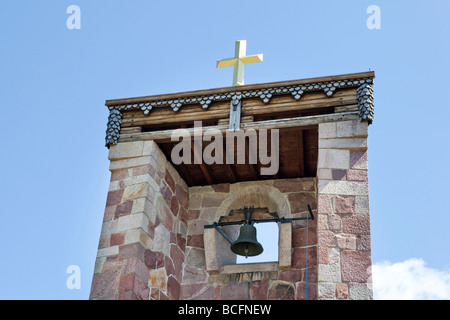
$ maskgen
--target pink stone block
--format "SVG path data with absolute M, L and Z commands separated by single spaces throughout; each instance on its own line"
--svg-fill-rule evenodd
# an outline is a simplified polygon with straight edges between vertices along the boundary
M 368 251 L 341 251 L 340 257 L 341 265 L 342 281 L 347 282 L 367 282 L 371 274 L 371 253 Z
M 329 195 L 319 195 L 318 198 L 318 213 L 333 213 L 332 200 L 331 201 L 332 197 Z
M 344 233 L 351 234 L 356 234 L 369 235 L 370 233 L 370 217 L 368 216 L 358 215 L 354 215 L 352 216 L 347 216 L 342 219 L 343 223 L 343 229 Z
M 277 280 L 272 282 L 269 288 L 268 295 L 268 299 L 273 300 L 294 300 L 295 298 L 295 285 L 289 282 Z
M 121 233 L 116 233 L 111 235 L 110 244 L 110 246 L 121 245 L 124 243 L 125 233 L 123 232 Z
M 336 285 L 336 298 L 339 299 L 348 299 L 348 284 L 344 283 L 339 283 L 337 284 Z
M 319 231 L 318 234 L 318 244 L 319 246 L 334 247 L 336 246 L 336 240 L 334 232 L 325 230 L 323 231 Z
M 221 299 L 224 300 L 249 300 L 249 294 L 248 283 L 240 283 L 238 284 L 231 284 L 223 286 L 222 290 Z
M 367 152 L 365 151 L 351 151 L 350 154 L 350 169 L 363 169 L 367 170 L 368 169 L 367 156 Z
M 321 264 L 328 264 L 329 262 L 329 248 L 327 247 L 322 246 L 318 248 L 318 263 Z
M 128 215 L 131 213 L 133 205 L 133 201 L 128 201 L 121 203 L 116 206 L 114 217 L 116 219 L 122 216 Z
M 133 287 L 135 275 L 134 273 L 130 273 L 132 274 L 121 275 L 119 285 L 118 292 L 132 291 L 133 289 Z
M 332 179 L 335 180 L 347 180 L 347 170 L 337 169 L 333 169 L 332 172 Z
M 124 190 L 115 190 L 117 191 L 112 191 L 108 192 L 107 200 L 106 205 L 107 207 L 110 206 L 116 205 L 120 203 L 124 192 Z
M 293 229 L 292 230 L 292 247 L 304 247 L 307 245 L 306 241 L 307 235 L 307 229 L 305 228 L 295 228 Z M 317 242 L 317 233 L 315 229 L 316 228 L 309 227 L 308 233 L 308 245 L 315 245 Z
M 338 246 L 340 249 L 355 250 L 356 248 L 356 239 L 355 235 L 341 234 L 340 234 L 336 236 Z
M 334 196 L 334 209 L 335 213 L 338 213 L 353 214 L 354 210 L 355 197 L 353 196 Z
M 330 230 L 336 232 L 340 232 L 342 228 L 342 220 L 340 216 L 335 214 L 333 214 L 328 216 L 328 225 Z
M 317 209 L 316 198 L 315 193 L 310 193 L 301 192 L 297 193 L 289 193 L 288 195 L 288 199 L 290 204 L 291 210 L 291 214 L 303 212 L 307 210 L 307 204 L 311 205 L 312 210 Z
M 347 175 L 347 180 L 356 181 L 362 181 L 367 182 L 368 180 L 368 171 L 366 170 L 348 170 Z
M 175 192 L 175 182 L 169 171 L 166 168 L 165 175 L 165 180 L 169 187 L 171 188 L 172 192 L 176 193 Z
M 125 179 L 129 177 L 128 169 L 124 169 L 120 170 L 116 170 L 111 172 L 111 177 L 110 181 L 114 181 L 121 180 Z
M 282 193 L 292 192 L 311 191 L 315 191 L 315 184 L 313 180 L 299 179 L 283 179 L 279 180 L 275 180 L 273 185 L 274 187 L 279 189 Z
M 92 286 L 91 285 L 90 299 L 117 299 L 118 293 L 118 289 L 120 278 L 120 272 L 116 270 L 104 272 L 98 274 L 94 274 Z
M 268 291 L 269 281 L 267 280 L 262 280 L 264 281 L 260 281 L 252 282 L 250 284 L 249 293 L 251 301 L 252 300 L 266 300 Z
M 222 184 L 214 185 L 210 186 L 214 189 L 215 192 L 219 192 L 228 193 L 230 192 L 230 184 L 228 183 L 224 183 Z

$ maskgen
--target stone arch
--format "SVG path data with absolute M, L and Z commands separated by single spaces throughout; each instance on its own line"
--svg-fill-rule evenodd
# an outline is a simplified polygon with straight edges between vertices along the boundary
M 251 185 L 249 186 L 241 187 L 238 189 L 231 192 L 229 196 L 223 200 L 216 213 L 215 221 L 218 221 L 221 216 L 226 216 L 231 210 L 243 208 L 244 206 L 267 207 L 270 212 L 277 212 L 278 216 L 286 218 L 290 217 L 290 207 L 289 202 L 285 196 L 276 188 L 266 185 Z
M 219 220 L 221 216 L 226 216 L 232 209 L 239 209 L 245 206 L 263 207 L 267 207 L 270 212 L 277 212 L 279 218 L 291 218 L 289 200 L 276 188 L 272 186 L 263 184 L 252 185 L 243 185 L 232 191 L 228 197 L 224 199 L 216 212 L 215 221 Z M 230 244 L 215 230 L 210 228 L 205 230 L 204 236 L 205 250 L 206 268 L 209 273 L 214 274 L 219 273 L 222 266 L 236 263 L 236 254 L 228 254 L 232 251 L 226 250 Z M 279 223 L 278 258 L 278 262 L 277 267 L 282 270 L 287 270 L 291 268 L 292 231 L 292 223 Z M 239 229 L 235 226 L 223 227 L 231 238 L 231 235 L 237 236 Z M 264 264 L 259 264 L 255 263 L 253 267 L 264 266 Z

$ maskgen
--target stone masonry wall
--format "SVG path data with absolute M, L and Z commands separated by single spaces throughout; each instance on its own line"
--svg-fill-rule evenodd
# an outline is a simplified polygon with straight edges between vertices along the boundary
M 284 253 L 278 264 L 238 265 L 207 265 L 205 249 L 209 250 L 211 243 L 205 243 L 205 225 L 213 223 L 231 210 L 252 205 L 266 207 L 284 217 L 307 216 L 306 204 L 310 202 L 317 218 L 309 222 L 308 239 L 308 299 L 372 299 L 370 227 L 368 184 L 367 145 L 368 123 L 355 120 L 319 124 L 319 154 L 317 178 L 309 178 L 260 181 L 189 188 L 153 141 L 140 141 L 121 143 L 111 146 L 109 154 L 111 177 L 90 295 L 91 299 L 305 299 L 306 221 L 296 221 L 291 224 L 280 224 L 280 251 Z
M 310 203 L 315 211 L 317 199 L 315 179 L 273 180 L 188 188 L 184 182 L 153 141 L 120 143 L 110 148 L 110 160 L 111 180 L 106 205 L 91 291 L 90 299 L 292 299 L 304 299 L 306 238 L 306 230 L 304 220 L 292 224 L 292 264 L 290 268 L 264 270 L 266 266 L 241 272 L 228 270 L 218 274 L 211 274 L 206 271 L 203 235 L 204 225 L 213 223 L 230 210 L 253 204 L 276 208 L 294 217 L 306 215 L 306 203 Z M 317 288 L 317 228 L 314 220 L 309 225 L 309 250 L 308 287 L 310 299 L 316 298 Z
M 318 299 L 372 299 L 371 260 L 370 223 L 369 208 L 367 151 L 368 123 L 355 120 L 319 124 L 318 202 Z
M 274 180 L 224 184 L 190 188 L 190 197 L 188 215 L 188 228 L 186 248 L 186 258 L 181 289 L 180 299 L 218 299 L 222 300 L 235 299 L 247 300 L 284 299 L 305 299 L 306 241 L 306 221 L 294 221 L 292 229 L 292 248 L 290 253 L 292 258 L 291 266 L 282 269 L 275 265 L 265 264 L 225 266 L 219 271 L 209 274 L 205 261 L 204 226 L 217 222 L 221 215 L 227 215 L 231 209 L 238 209 L 244 206 L 268 207 L 271 213 L 277 208 L 295 217 L 307 216 L 307 203 L 311 203 L 312 209 L 316 210 L 316 183 L 314 178 Z M 315 299 L 317 290 L 317 251 L 316 220 L 310 220 L 309 224 L 308 273 L 308 299 Z
M 182 277 L 182 266 L 186 242 L 187 225 L 183 221 L 187 213 L 189 196 L 187 186 L 153 141 L 120 143 L 111 147 L 109 152 L 111 178 L 91 290 L 90 299 L 149 299 L 149 297 L 157 299 L 178 299 Z M 161 275 L 165 277 L 155 277 L 155 273 Z

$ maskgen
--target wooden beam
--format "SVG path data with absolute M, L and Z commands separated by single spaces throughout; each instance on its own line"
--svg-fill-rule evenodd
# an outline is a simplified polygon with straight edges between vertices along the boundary
M 191 142 L 191 147 L 193 151 L 194 157 L 194 164 L 199 164 L 201 170 L 208 184 L 210 185 L 214 184 L 214 180 L 212 179 L 211 174 L 208 168 L 204 162 L 203 161 L 202 156 L 203 150 L 199 151 L 197 149 L 194 144 L 194 139 L 192 139 Z M 201 152 L 200 154 L 198 153 Z
M 341 113 L 311 116 L 282 119 L 269 120 L 246 123 L 241 123 L 241 129 L 245 130 L 250 129 L 275 129 L 292 128 L 296 127 L 300 128 L 319 124 L 320 123 L 350 120 L 358 120 L 359 118 L 358 111 L 353 111 L 351 112 L 345 112 Z M 171 136 L 175 130 L 163 130 L 159 131 L 147 132 L 131 134 L 120 134 L 119 142 L 139 141 L 146 140 L 153 140 L 157 142 L 171 142 Z M 217 125 L 219 126 L 202 127 L 202 133 L 209 129 L 215 129 L 221 131 L 224 135 L 230 126 L 226 125 Z M 193 138 L 194 135 L 194 128 L 185 129 L 190 133 Z
M 303 139 L 303 132 L 302 130 L 298 130 L 297 135 L 297 149 L 298 169 L 298 175 L 299 177 L 303 177 L 304 175 L 304 149 L 303 144 L 304 146 Z
M 230 164 L 226 164 L 224 160 L 224 165 L 225 171 L 230 180 L 230 183 L 235 183 L 236 181 L 236 177 L 234 172 L 233 169 Z

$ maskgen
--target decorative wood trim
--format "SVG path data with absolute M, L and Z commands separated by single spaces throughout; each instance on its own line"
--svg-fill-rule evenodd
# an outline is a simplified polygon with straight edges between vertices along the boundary
M 354 74 L 308 79 L 271 83 L 214 89 L 188 92 L 176 94 L 170 94 L 128 99 L 110 100 L 106 101 L 110 114 L 107 127 L 106 142 L 106 146 L 113 144 L 117 144 L 120 133 L 120 128 L 122 113 L 126 111 L 135 110 L 142 110 L 144 114 L 149 114 L 152 109 L 156 107 L 170 107 L 175 113 L 185 105 L 196 104 L 200 104 L 206 111 L 212 102 L 238 100 L 258 97 L 266 104 L 270 102 L 271 98 L 276 95 L 291 95 L 298 101 L 305 93 L 321 91 L 325 93 L 327 97 L 331 97 L 336 90 L 344 88 L 357 88 L 357 96 L 360 120 L 372 123 L 373 117 L 373 85 L 374 73 L 372 72 Z

